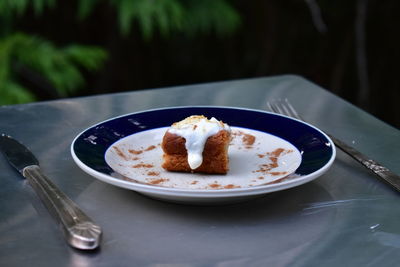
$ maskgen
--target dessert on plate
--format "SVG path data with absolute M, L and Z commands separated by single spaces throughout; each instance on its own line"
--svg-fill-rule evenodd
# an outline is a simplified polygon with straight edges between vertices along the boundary
M 162 142 L 163 156 L 163 162 L 162 167 L 168 171 L 191 172 L 198 172 L 214 174 L 226 174 L 229 169 L 228 149 L 231 138 L 231 134 L 230 127 L 226 124 L 214 118 L 209 119 L 201 115 L 193 115 L 171 125 L 164 135 Z

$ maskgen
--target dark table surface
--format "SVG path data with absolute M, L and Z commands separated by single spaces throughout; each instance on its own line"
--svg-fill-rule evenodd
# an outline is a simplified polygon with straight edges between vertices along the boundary
M 329 92 L 298 76 L 279 76 L 165 88 L 96 96 L 0 107 L 0 129 L 29 146 L 39 160 L 46 175 L 96 221 L 102 226 L 104 233 L 101 248 L 93 252 L 83 252 L 70 248 L 64 241 L 57 225 L 28 184 L 9 165 L 3 156 L 0 157 L 0 266 L 237 266 L 397 266 L 400 261 L 400 197 L 398 193 L 379 180 L 370 172 L 338 149 L 335 162 L 327 173 L 310 183 L 241 203 L 221 206 L 195 206 L 174 204 L 151 199 L 134 192 L 103 183 L 86 174 L 73 162 L 70 152 L 70 145 L 75 136 L 92 125 L 110 118 L 132 112 L 161 107 L 201 105 L 231 106 L 267 110 L 267 100 L 288 98 L 308 122 L 342 139 L 395 172 L 400 174 L 400 131 L 390 126 Z

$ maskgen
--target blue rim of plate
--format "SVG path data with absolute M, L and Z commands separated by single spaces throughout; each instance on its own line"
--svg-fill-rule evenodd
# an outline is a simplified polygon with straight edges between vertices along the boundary
M 336 153 L 335 147 L 331 139 L 319 129 L 307 123 L 289 117 L 266 111 L 242 108 L 213 106 L 182 106 L 147 110 L 124 115 L 101 122 L 81 132 L 73 141 L 71 145 L 71 153 L 74 160 L 80 168 L 89 174 L 101 180 L 124 188 L 156 191 L 163 194 L 159 191 L 167 190 L 166 195 L 175 192 L 202 192 L 207 194 L 213 192 L 246 192 L 243 194 L 251 194 L 251 190 L 255 194 L 289 188 L 311 181 L 326 172 L 335 159 Z M 209 190 L 169 188 L 126 181 L 110 176 L 115 171 L 106 163 L 104 155 L 106 151 L 112 144 L 125 137 L 139 132 L 168 126 L 191 115 L 203 115 L 210 118 L 214 117 L 227 123 L 231 126 L 253 129 L 271 134 L 281 138 L 293 144 L 302 154 L 302 161 L 295 173 L 301 177 L 278 183 L 245 188 Z

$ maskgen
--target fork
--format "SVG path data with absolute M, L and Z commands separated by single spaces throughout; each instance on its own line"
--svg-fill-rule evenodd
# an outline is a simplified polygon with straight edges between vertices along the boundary
M 338 148 L 349 155 L 365 167 L 373 172 L 387 183 L 400 192 L 400 176 L 399 176 L 377 162 L 369 158 L 354 148 L 348 145 L 344 142 L 336 138 L 331 135 L 326 133 Z M 279 100 L 267 102 L 268 107 L 274 112 L 280 114 L 294 118 L 299 120 L 304 121 L 294 108 L 289 102 L 287 98 L 283 100 Z

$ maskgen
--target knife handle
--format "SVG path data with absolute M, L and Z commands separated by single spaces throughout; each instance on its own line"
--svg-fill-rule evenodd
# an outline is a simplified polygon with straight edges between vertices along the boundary
M 95 249 L 99 245 L 102 233 L 100 226 L 96 225 L 76 204 L 55 186 L 41 171 L 39 165 L 32 165 L 23 169 L 22 174 L 29 182 L 46 206 L 60 224 L 67 242 L 74 248 L 86 250 Z
M 390 171 L 390 170 L 379 163 L 369 158 L 354 148 L 339 140 L 333 136 L 329 135 L 333 142 L 346 153 L 359 162 L 365 167 L 373 172 L 384 181 L 400 192 L 400 176 Z

